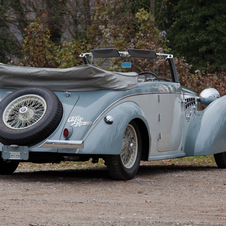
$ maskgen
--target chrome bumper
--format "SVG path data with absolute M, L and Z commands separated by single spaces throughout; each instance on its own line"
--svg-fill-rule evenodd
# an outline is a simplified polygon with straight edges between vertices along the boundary
M 41 148 L 58 148 L 75 149 L 83 149 L 84 147 L 84 141 L 82 140 L 73 141 L 65 140 L 46 140 L 43 144 L 38 147 Z

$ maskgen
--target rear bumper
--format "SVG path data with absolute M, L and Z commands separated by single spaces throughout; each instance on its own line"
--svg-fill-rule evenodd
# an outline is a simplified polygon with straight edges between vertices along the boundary
M 41 148 L 57 148 L 74 149 L 83 149 L 84 147 L 84 141 L 82 140 L 71 141 L 67 140 L 49 140 L 47 139 L 43 144 L 38 147 Z

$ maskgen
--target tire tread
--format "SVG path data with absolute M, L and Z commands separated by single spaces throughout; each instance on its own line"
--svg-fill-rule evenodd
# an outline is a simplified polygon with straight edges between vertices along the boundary
M 3 159 L 0 159 L 0 175 L 7 175 L 11 174 L 15 171 L 18 166 L 19 162 L 13 161 L 3 161 Z
M 125 176 L 123 174 L 120 169 L 119 164 L 119 159 L 117 155 L 110 155 L 105 157 L 105 162 L 107 166 L 108 170 L 109 173 L 112 178 L 118 180 L 126 180 Z
M 224 152 L 222 153 L 214 154 L 215 161 L 218 167 L 221 168 L 226 168 L 226 152 Z

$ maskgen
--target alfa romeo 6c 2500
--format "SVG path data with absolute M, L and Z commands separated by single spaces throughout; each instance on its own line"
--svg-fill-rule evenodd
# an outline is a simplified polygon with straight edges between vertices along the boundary
M 0 174 L 12 174 L 20 162 L 26 162 L 43 163 L 47 162 L 58 163 L 63 160 L 72 161 L 86 161 L 92 158 L 92 162 L 97 162 L 99 158 L 103 158 L 112 178 L 125 180 L 133 178 L 137 172 L 141 161 L 161 160 L 189 156 L 214 155 L 217 165 L 222 168 L 226 168 L 226 96 L 220 97 L 218 91 L 212 88 L 205 89 L 199 96 L 192 90 L 184 87 L 179 82 L 173 56 L 169 54 L 162 54 L 149 50 L 128 49 L 127 51 L 119 51 L 115 49 L 103 49 L 81 54 L 84 65 L 64 69 L 54 68 L 38 68 L 14 66 L 0 64 L 0 153 Z M 201 104 L 207 107 L 200 111 Z

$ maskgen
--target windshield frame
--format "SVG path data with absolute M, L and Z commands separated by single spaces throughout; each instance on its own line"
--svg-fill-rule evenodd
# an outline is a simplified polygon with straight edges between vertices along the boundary
M 89 60 L 88 59 L 90 56 L 92 64 L 95 55 L 95 58 L 101 58 L 120 57 L 143 58 L 156 59 L 163 57 L 168 61 L 171 75 L 172 82 L 180 83 L 178 78 L 176 69 L 172 54 L 158 53 L 152 50 L 131 49 L 129 49 L 126 51 L 118 51 L 117 49 L 111 48 L 104 48 L 106 49 L 102 49 L 92 50 L 87 53 L 82 53 L 78 56 L 82 59 L 84 64 L 90 64 Z

